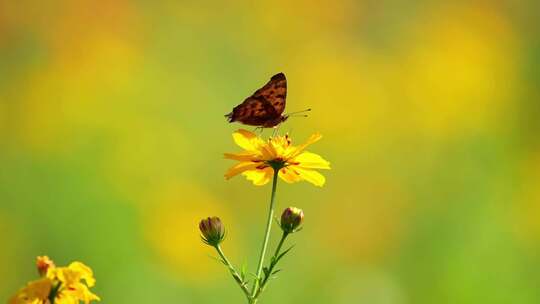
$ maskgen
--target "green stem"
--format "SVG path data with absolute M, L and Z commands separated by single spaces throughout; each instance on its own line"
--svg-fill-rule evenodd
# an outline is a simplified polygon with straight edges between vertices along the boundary
M 229 269 L 231 273 L 231 274 L 242 290 L 248 299 L 249 301 L 251 298 L 250 293 L 247 287 L 247 285 L 242 278 L 235 269 L 234 267 L 226 257 L 222 250 L 220 245 L 216 245 L 215 248 L 219 255 L 222 259 L 223 261 Z
M 249 302 L 254 304 L 258 301 L 254 297 L 257 292 L 261 278 L 261 273 L 263 268 L 264 260 L 268 244 L 271 229 L 274 210 L 275 196 L 278 176 L 279 170 L 274 169 L 272 188 L 270 203 L 269 211 L 266 226 L 265 234 L 260 255 L 259 261 L 256 274 L 256 278 L 252 289 L 251 296 L 252 300 Z
M 53 286 L 49 293 L 48 298 L 50 303 L 53 304 L 55 303 L 56 295 L 57 295 L 61 285 L 61 283 L 60 282 Z
M 264 289 L 267 283 L 270 278 L 273 271 L 273 270 L 277 264 L 277 259 L 280 253 L 285 240 L 289 234 L 290 233 L 284 232 L 280 241 L 275 251 L 273 258 L 268 271 L 270 275 L 267 276 L 261 284 L 259 289 L 257 291 L 253 297 L 257 299 L 260 294 Z
M 280 241 L 277 248 L 276 249 L 274 256 L 274 257 L 278 258 L 277 257 L 279 254 L 283 244 L 286 238 L 289 234 L 288 232 L 284 232 Z

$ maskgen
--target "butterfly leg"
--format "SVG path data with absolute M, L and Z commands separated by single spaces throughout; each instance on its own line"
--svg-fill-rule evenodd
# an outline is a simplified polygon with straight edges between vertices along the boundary
M 261 136 L 264 130 L 264 128 L 260 126 L 257 127 L 255 127 L 253 131 L 255 133 L 259 132 Z
M 273 127 L 273 130 L 272 137 L 275 137 L 278 133 L 280 124 L 277 124 L 279 125 Z

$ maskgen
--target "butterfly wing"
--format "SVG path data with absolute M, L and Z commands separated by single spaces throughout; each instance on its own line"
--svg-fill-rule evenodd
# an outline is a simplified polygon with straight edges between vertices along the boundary
M 240 122 L 247 125 L 260 126 L 268 125 L 271 122 L 278 122 L 285 107 L 287 88 L 286 79 L 284 73 L 280 73 L 273 76 L 269 82 L 264 86 L 256 91 L 253 95 L 247 98 L 239 105 L 234 108 L 232 112 L 227 115 L 229 122 L 239 121 Z
M 271 103 L 263 97 L 250 96 L 241 104 L 235 107 L 229 115 L 229 122 L 239 121 L 240 122 L 247 125 L 260 126 L 264 125 L 268 121 L 280 116 L 275 110 Z
M 286 103 L 287 85 L 286 76 L 282 73 L 278 73 L 272 77 L 270 81 L 264 86 L 255 92 L 252 96 L 258 98 L 263 98 L 269 102 L 275 110 L 278 115 L 282 114 L 285 108 Z

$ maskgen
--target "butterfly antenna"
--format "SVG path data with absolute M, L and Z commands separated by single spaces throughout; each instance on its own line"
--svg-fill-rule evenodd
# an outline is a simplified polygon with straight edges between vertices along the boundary
M 311 108 L 308 108 L 308 109 L 300 111 L 299 111 L 288 113 L 288 116 L 292 116 L 297 114 L 301 114 L 306 112 L 310 112 L 311 110 Z M 301 116 L 307 117 L 307 114 L 305 114 Z
M 311 109 L 306 109 L 306 110 L 294 112 L 287 114 L 288 117 L 308 117 L 308 115 L 307 114 L 303 114 L 303 113 L 311 111 Z

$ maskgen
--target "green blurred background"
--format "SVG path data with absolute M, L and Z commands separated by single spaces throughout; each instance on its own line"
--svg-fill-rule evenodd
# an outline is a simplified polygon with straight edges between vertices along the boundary
M 540 303 L 540 57 L 539 2 L 487 1 L 232 1 L 0 1 L 0 297 L 3 301 L 35 276 L 34 256 L 48 254 L 61 266 L 78 259 L 93 267 L 97 280 L 95 291 L 107 303 L 243 303 L 243 296 L 221 265 L 209 257 L 214 253 L 200 243 L 196 224 L 202 216 L 220 215 L 227 226 L 228 238 L 223 247 L 237 265 L 246 261 L 254 271 L 260 244 L 270 187 L 255 187 L 241 177 L 225 182 L 223 175 L 232 162 L 223 159 L 222 153 L 237 151 L 230 134 L 241 126 L 227 124 L 223 115 L 277 72 L 286 72 L 289 84 L 287 112 L 313 107 L 310 117 L 291 119 L 282 126 L 298 144 L 318 130 L 325 137 L 310 149 L 331 161 L 333 169 L 324 173 L 328 184 L 320 189 L 307 183 L 278 185 L 278 210 L 294 204 L 306 212 L 305 230 L 291 238 L 295 252 L 284 259 L 280 279 L 273 281 L 260 303 L 367 303 L 371 304 L 432 303 Z

